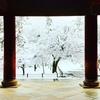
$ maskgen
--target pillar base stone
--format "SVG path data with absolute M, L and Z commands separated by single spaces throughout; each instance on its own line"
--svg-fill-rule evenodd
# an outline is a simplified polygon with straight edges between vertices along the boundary
M 7 87 L 16 86 L 18 83 L 18 81 L 14 79 L 12 80 L 5 80 L 1 82 L 1 83 L 3 87 Z
M 85 80 L 84 82 L 83 80 L 83 85 L 91 88 L 99 86 L 99 82 L 96 80 Z

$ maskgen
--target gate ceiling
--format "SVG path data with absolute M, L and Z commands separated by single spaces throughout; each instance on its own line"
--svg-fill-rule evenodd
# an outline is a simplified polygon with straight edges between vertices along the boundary
M 0 0 L 0 15 L 3 15 L 8 13 L 12 14 L 16 16 L 62 16 L 77 15 L 84 15 L 90 13 L 91 7 L 94 14 L 95 13 L 99 15 L 100 13 L 100 7 L 99 3 L 95 4 L 91 6 L 90 0 Z M 96 1 L 100 1 L 100 0 L 96 0 Z

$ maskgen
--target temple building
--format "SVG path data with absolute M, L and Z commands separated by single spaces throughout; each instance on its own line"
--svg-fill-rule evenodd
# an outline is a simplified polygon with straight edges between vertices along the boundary
M 91 87 L 96 87 L 99 85 L 97 68 L 98 66 L 98 58 L 97 53 L 98 55 L 97 48 L 97 17 L 100 13 L 100 0 L 0 0 L 0 16 L 3 16 L 4 24 L 4 67 L 4 73 L 2 82 L 1 82 L 4 87 L 14 86 L 18 84 L 18 82 L 16 79 L 16 52 L 15 33 L 15 17 L 18 16 L 85 16 L 85 35 L 84 33 L 85 39 L 84 38 L 85 43 L 85 61 L 84 59 L 85 67 L 85 78 L 82 83 L 83 83 L 82 87 L 86 86 Z

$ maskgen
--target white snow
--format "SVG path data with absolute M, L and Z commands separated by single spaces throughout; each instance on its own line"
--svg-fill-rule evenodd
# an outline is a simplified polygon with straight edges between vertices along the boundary
M 59 64 L 58 65 L 63 72 L 71 71 L 75 71 L 82 70 L 81 66 L 79 66 L 81 65 L 77 63 L 77 64 L 72 63 L 71 61 L 66 60 L 64 61 L 59 62 Z

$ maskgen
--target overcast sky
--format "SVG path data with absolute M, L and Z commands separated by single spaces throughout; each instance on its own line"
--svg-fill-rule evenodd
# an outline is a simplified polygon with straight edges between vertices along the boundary
M 60 16 L 55 17 L 51 16 L 53 17 L 50 16 L 50 17 L 52 20 L 52 27 L 55 26 L 64 25 L 68 23 L 68 24 L 72 24 L 72 22 L 71 21 L 76 19 L 78 17 L 76 16 L 70 16 L 66 17 L 64 16 L 60 17 Z M 35 27 L 42 27 L 46 26 L 46 20 L 47 16 L 38 17 L 36 16 L 34 17 L 29 17 L 28 23 L 29 21 L 35 29 Z M 84 17 L 83 18 L 84 20 Z M 27 27 L 27 26 L 26 25 L 26 27 Z
M 67 21 L 75 20 L 74 19 L 78 16 L 50 16 L 51 19 L 52 17 L 53 22 L 56 23 L 63 24 Z M 42 24 L 42 25 L 46 23 L 44 23 L 45 21 L 47 16 L 40 16 L 42 17 L 34 16 L 29 16 L 31 22 L 35 24 L 35 25 Z M 98 16 L 98 23 L 100 23 L 100 16 Z M 85 17 L 83 16 L 82 16 L 83 18 Z

